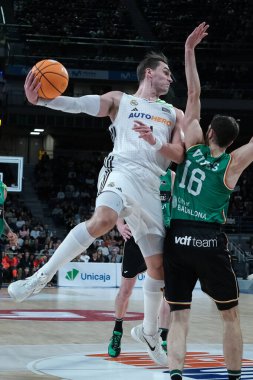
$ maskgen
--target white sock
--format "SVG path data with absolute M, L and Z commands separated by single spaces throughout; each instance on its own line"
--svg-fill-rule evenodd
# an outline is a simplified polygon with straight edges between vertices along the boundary
M 77 256 L 83 252 L 91 245 L 95 238 L 90 235 L 86 227 L 86 223 L 82 222 L 73 228 L 66 237 L 60 245 L 56 250 L 50 259 L 39 271 L 44 273 L 52 277 L 57 271 L 61 267 L 72 260 Z
M 164 280 L 157 280 L 152 278 L 146 273 L 143 286 L 144 300 L 144 312 L 143 329 L 145 334 L 150 335 L 155 335 L 158 331 L 158 318 L 162 296 L 162 292 L 161 290 L 164 286 Z

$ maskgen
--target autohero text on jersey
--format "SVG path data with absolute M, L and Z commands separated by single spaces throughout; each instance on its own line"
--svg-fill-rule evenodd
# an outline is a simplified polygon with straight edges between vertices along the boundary
M 130 118 L 138 119 L 138 118 L 151 120 L 157 122 L 164 124 L 168 126 L 171 126 L 173 124 L 172 121 L 168 120 L 168 119 L 157 116 L 153 116 L 149 114 L 138 112 L 133 112 L 127 117 Z

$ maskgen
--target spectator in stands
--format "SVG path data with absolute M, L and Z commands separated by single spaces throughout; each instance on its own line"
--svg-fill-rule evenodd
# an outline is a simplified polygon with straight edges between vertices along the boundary
M 9 254 L 10 264 L 10 271 L 12 278 L 12 282 L 15 281 L 17 281 L 18 277 L 18 269 L 17 269 L 19 261 L 18 254 L 17 256 L 16 252 L 13 252 L 13 254 Z
M 105 244 L 104 240 L 101 240 L 101 244 L 98 249 L 101 251 L 104 258 L 108 258 L 109 254 L 110 253 L 108 248 Z
M 102 262 L 106 262 L 105 263 L 109 262 L 109 257 L 107 256 L 103 256 L 102 250 L 101 247 L 98 247 L 97 250 L 96 249 L 98 259 Z
M 2 270 L 3 282 L 10 282 L 12 278 L 11 267 L 11 260 L 9 256 L 8 252 L 4 251 L 2 253 Z
M 34 239 L 37 239 L 40 235 L 40 231 L 38 227 L 39 226 L 34 226 L 30 233 L 30 237 Z
M 19 230 L 25 225 L 25 220 L 21 217 L 23 216 L 20 216 L 17 221 L 16 224 L 16 225 Z
M 30 252 L 27 251 L 26 250 L 24 254 L 20 254 L 21 257 L 17 266 L 18 272 L 18 277 L 19 279 L 23 279 L 27 277 L 28 275 L 32 274 L 33 263 L 33 259 L 32 261 L 30 255 Z
M 48 259 L 48 255 L 43 255 L 41 256 L 40 257 L 39 268 L 40 268 L 47 263 Z
M 92 263 L 99 262 L 104 262 L 103 260 L 102 253 L 97 250 L 98 251 L 93 251 L 90 257 L 90 261 L 88 261 Z
M 41 248 L 38 237 L 37 239 L 31 239 L 29 244 L 30 248 L 30 251 L 34 253 L 37 252 L 39 252 Z
M 54 242 L 50 242 L 49 246 L 48 244 L 49 249 L 48 247 L 48 252 L 49 256 L 52 256 L 53 254 L 57 248 L 59 244 L 57 242 L 53 243 Z
M 101 244 L 103 240 L 102 238 L 96 238 L 93 243 L 92 245 L 93 245 L 95 249 L 101 246 Z
M 87 253 L 86 251 L 80 255 L 80 261 L 87 263 L 90 261 L 90 257 Z
M 18 233 L 17 237 L 18 235 L 17 246 L 21 248 L 22 248 L 24 244 L 24 239 L 21 237 L 19 231 Z
M 58 199 L 56 200 L 61 200 L 65 199 L 65 194 L 62 188 L 63 187 L 61 187 L 57 194 L 56 198 Z
M 30 236 L 29 235 L 30 232 L 28 227 L 25 223 L 20 230 L 19 233 L 20 237 L 24 238 L 23 239 Z
M 34 239 L 29 238 L 31 237 L 26 237 L 24 240 L 24 242 L 23 247 L 22 247 L 24 251 L 26 250 L 30 251 L 33 250 L 34 244 Z
M 63 211 L 61 207 L 60 208 L 60 204 L 57 204 L 53 209 L 51 214 L 53 218 L 56 223 L 60 223 L 63 219 Z
M 40 251 L 40 255 L 49 255 L 49 247 L 46 243 L 44 246 Z
M 108 257 L 110 263 L 121 263 L 122 261 L 122 257 L 119 253 L 119 248 L 117 247 L 112 247 L 112 248 Z

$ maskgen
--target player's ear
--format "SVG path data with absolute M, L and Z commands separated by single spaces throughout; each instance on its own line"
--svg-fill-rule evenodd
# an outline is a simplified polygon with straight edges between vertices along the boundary
M 209 125 L 206 135 L 209 139 L 213 137 L 214 136 L 214 132 L 212 128 L 211 129 L 211 125 Z
M 146 70 L 146 74 L 147 78 L 152 78 L 152 69 L 151 68 L 147 68 Z

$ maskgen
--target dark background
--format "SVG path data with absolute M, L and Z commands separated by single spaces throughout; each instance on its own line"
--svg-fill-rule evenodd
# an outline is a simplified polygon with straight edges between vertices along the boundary
M 184 44 L 186 37 L 200 22 L 205 21 L 210 24 L 209 35 L 197 50 L 197 59 L 202 88 L 202 125 L 205 130 L 215 113 L 232 115 L 239 121 L 241 129 L 240 136 L 233 147 L 248 141 L 252 134 L 253 110 L 252 92 L 253 78 L 253 63 L 252 26 L 253 4 L 251 0 L 217 1 L 187 0 L 165 2 L 149 0 L 107 1 L 75 0 L 71 2 L 32 0 L 1 1 L 2 19 L 0 26 L 0 112 L 1 116 L 0 139 L 0 155 L 24 155 L 26 162 L 35 162 L 37 149 L 44 147 L 51 155 L 55 156 L 67 151 L 74 153 L 86 150 L 108 151 L 112 146 L 106 127 L 111 123 L 108 118 L 93 118 L 83 114 L 75 115 L 61 113 L 29 105 L 24 96 L 23 86 L 26 74 L 36 62 L 46 58 L 56 59 L 65 65 L 70 74 L 69 86 L 64 95 L 77 96 L 88 94 L 101 94 L 114 89 L 133 93 L 137 87 L 135 72 L 138 63 L 148 51 L 161 51 L 167 55 L 174 78 L 174 84 L 165 99 L 177 107 L 184 109 L 187 92 L 184 71 Z M 33 138 L 29 133 L 35 128 L 43 128 L 45 132 Z M 47 135 L 53 138 L 53 148 L 48 149 Z M 102 72 L 109 73 L 109 79 L 99 79 Z

